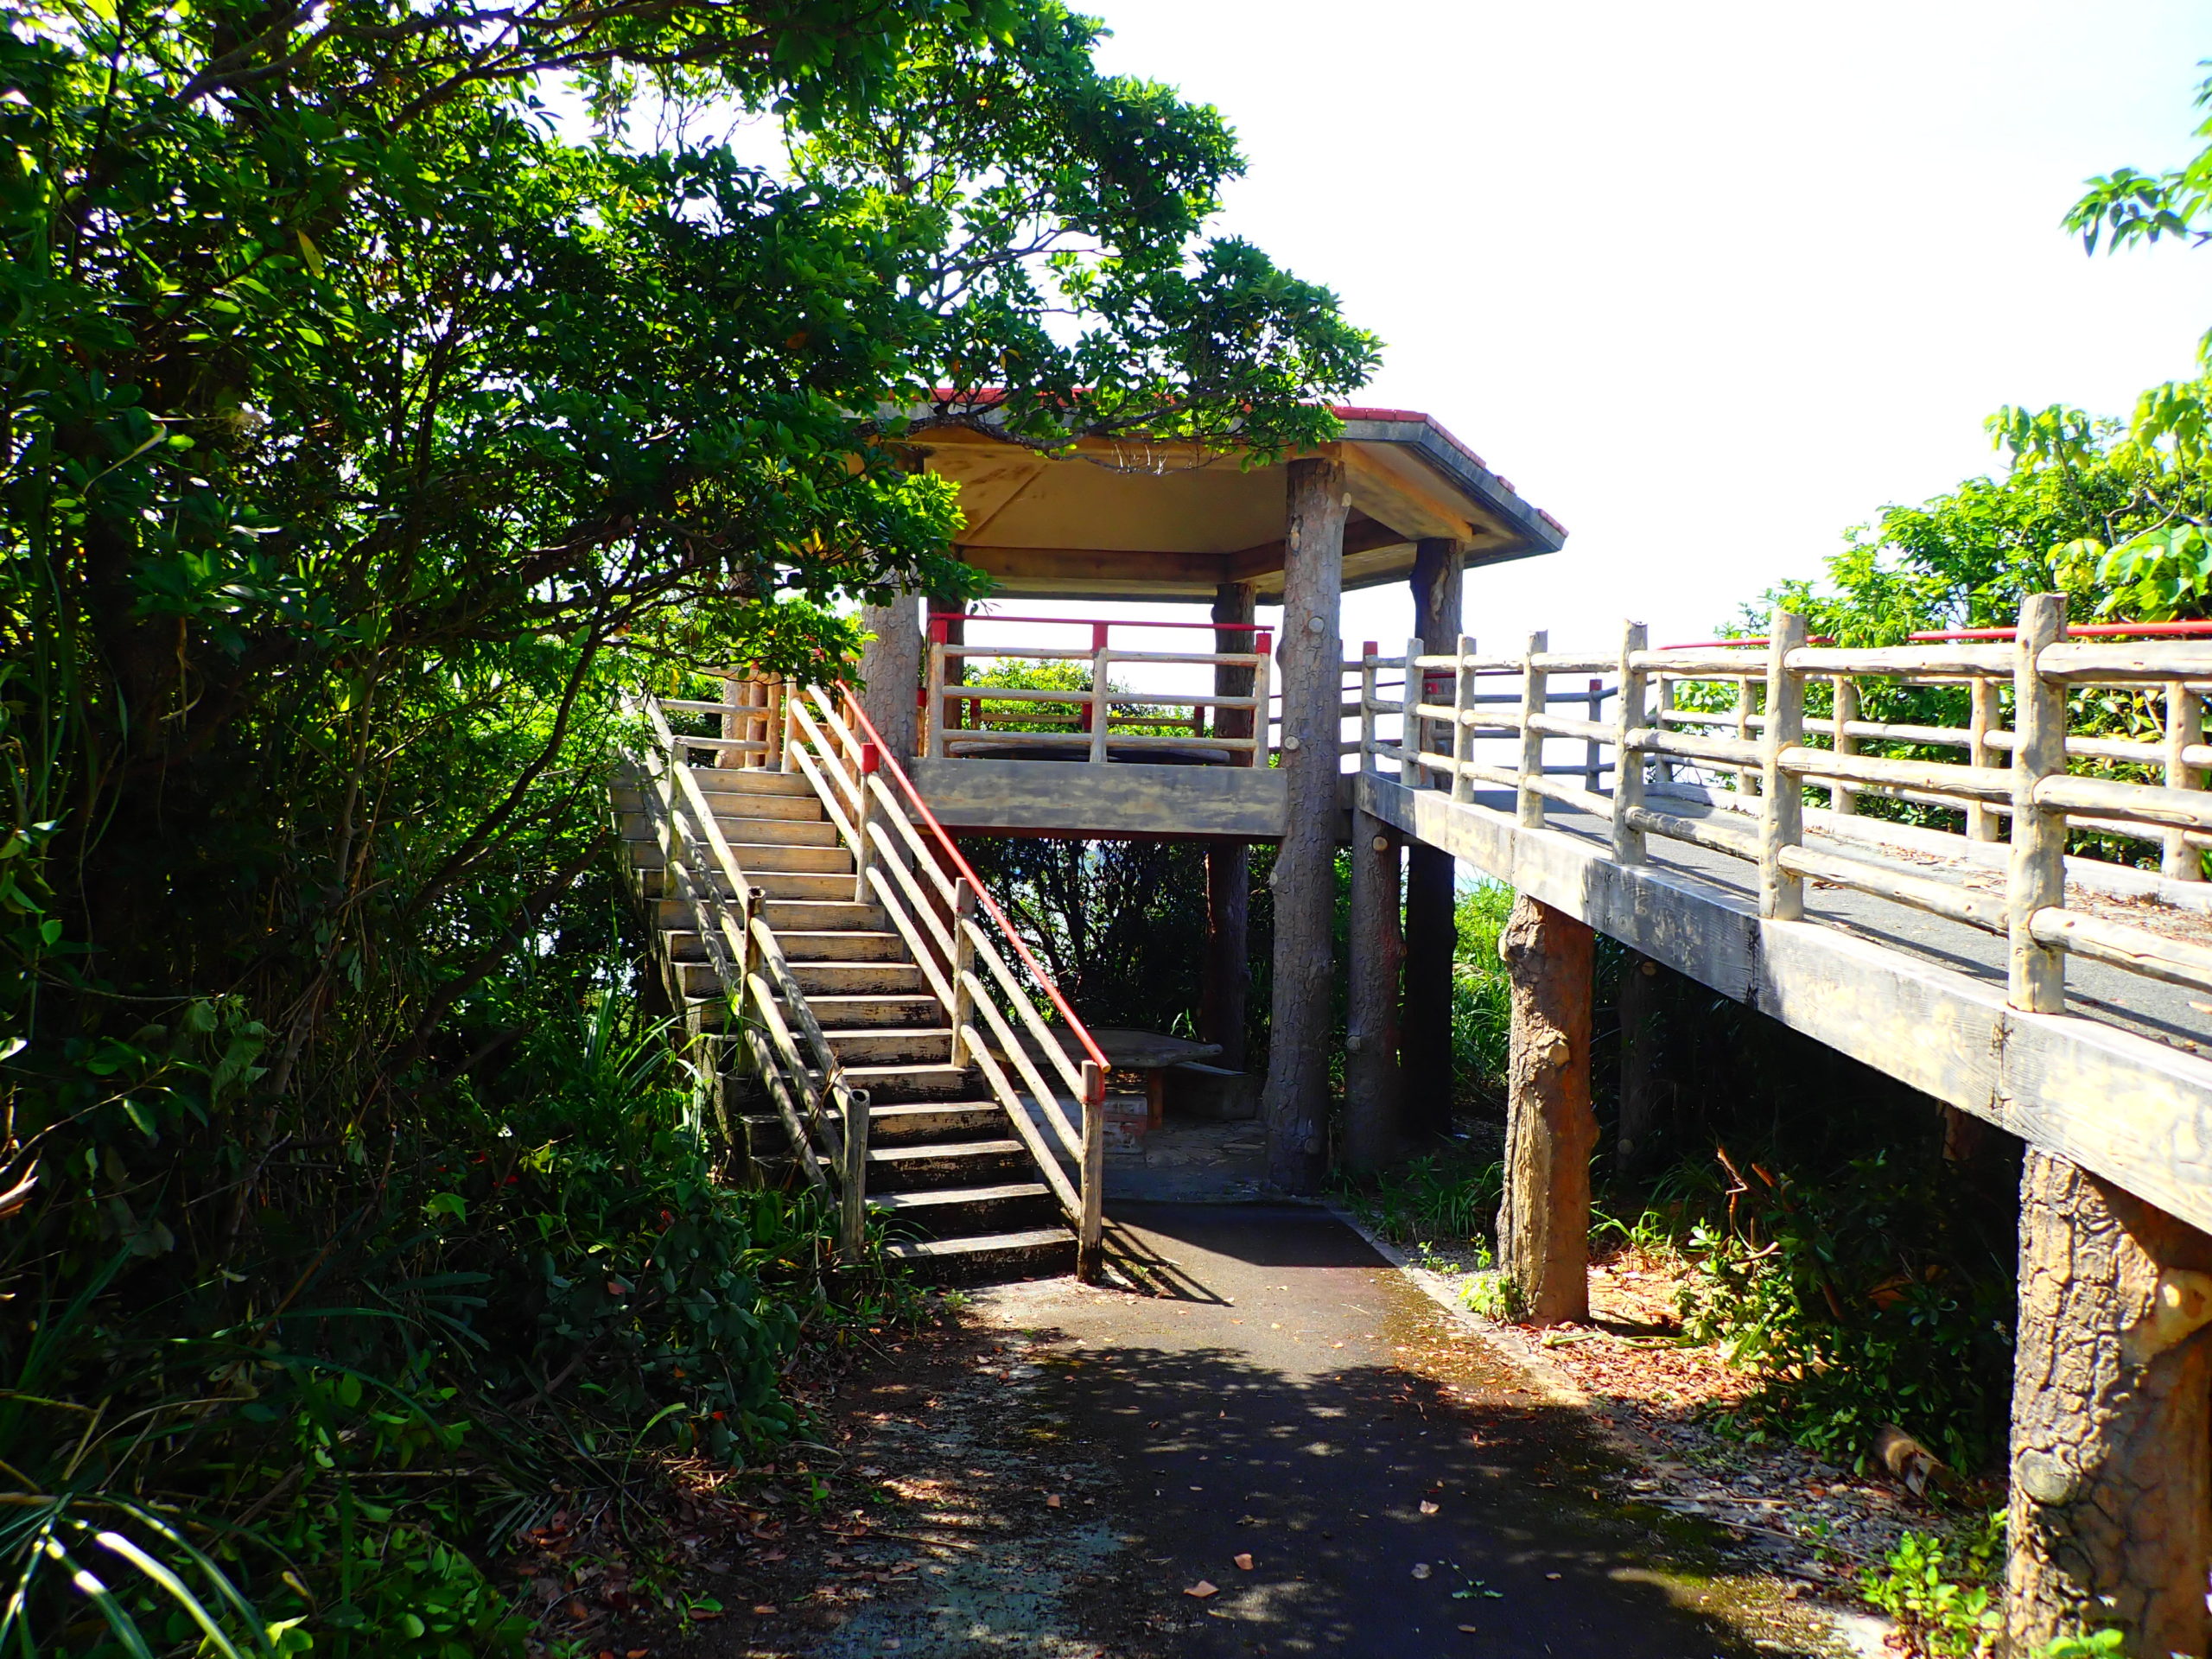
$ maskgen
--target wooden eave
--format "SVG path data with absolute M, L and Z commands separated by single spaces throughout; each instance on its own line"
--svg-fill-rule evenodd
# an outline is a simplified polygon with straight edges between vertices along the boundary
M 1281 598 L 1287 481 L 1283 464 L 1249 467 L 1237 454 L 1133 441 L 1082 440 L 1066 457 L 1051 457 L 970 429 L 948 427 L 916 436 L 929 468 L 958 484 L 966 524 L 955 539 L 960 556 L 995 578 L 1002 593 L 1039 598 L 1210 601 L 1220 583 L 1249 581 L 1264 603 Z M 1459 545 L 1471 565 L 1555 552 L 1565 542 L 1564 528 L 1522 500 L 1463 445 L 1427 416 L 1403 411 L 1343 410 L 1344 437 L 1313 451 L 1343 461 L 1350 499 L 1342 581 L 1348 590 L 1407 578 L 1420 540 L 1440 537 Z

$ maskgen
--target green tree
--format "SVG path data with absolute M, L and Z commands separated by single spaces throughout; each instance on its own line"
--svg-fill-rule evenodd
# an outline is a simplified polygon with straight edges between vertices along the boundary
M 606 795 L 628 740 L 619 694 L 708 654 L 822 674 L 851 646 L 836 602 L 897 583 L 965 598 L 984 583 L 949 556 L 954 500 L 905 447 L 916 426 L 958 421 L 1046 448 L 1094 431 L 1278 448 L 1332 430 L 1324 404 L 1364 378 L 1376 349 L 1320 291 L 1204 228 L 1239 159 L 1214 111 L 1094 68 L 1095 28 L 1045 0 L 677 0 L 649 8 L 253 4 L 38 0 L 0 10 L 0 1289 L 41 1316 L 0 1327 L 0 1473 L 57 1500 L 0 1514 L 0 1549 L 24 1577 L 0 1636 L 94 1651 L 103 1619 L 141 1617 L 159 1579 L 110 1561 L 137 1590 L 84 1603 L 52 1550 L 84 1548 L 158 1459 L 164 1505 L 130 1522 L 140 1548 L 200 1573 L 166 1512 L 283 1519 L 321 1622 L 318 1653 L 512 1647 L 470 1562 L 467 1504 L 383 1503 L 391 1532 L 354 1563 L 353 1494 L 392 1459 L 460 1456 L 461 1421 L 512 1426 L 501 1481 L 544 1477 L 529 1413 L 598 1399 L 711 1452 L 788 1424 L 773 1399 L 811 1253 L 776 1242 L 804 1218 L 748 1212 L 715 1188 L 678 1078 L 609 1065 L 601 1015 L 640 1041 L 615 904 Z M 772 175 L 718 143 L 627 141 L 661 104 L 781 121 L 791 164 Z M 442 1630 L 376 1627 L 364 1573 L 406 1610 L 425 1573 L 459 1583 Z M 222 1534 L 224 1569 L 279 1599 L 283 1562 Z M 194 1592 L 242 1642 L 247 1624 L 203 1573 Z M 550 113 L 564 86 L 580 91 L 596 137 Z M 133 1429 L 84 1440 L 80 1408 Z

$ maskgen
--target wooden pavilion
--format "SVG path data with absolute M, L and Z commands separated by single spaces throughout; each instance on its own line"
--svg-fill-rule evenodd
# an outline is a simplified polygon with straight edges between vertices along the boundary
M 1432 417 L 1414 411 L 1346 407 L 1338 440 L 1268 465 L 1236 453 L 1093 439 L 1051 456 L 994 435 L 985 422 L 922 432 L 914 441 L 929 469 L 957 482 L 966 522 L 955 545 L 1007 599 L 1177 601 L 1210 606 L 1211 651 L 1116 650 L 1110 623 L 1095 623 L 1091 640 L 1015 647 L 996 632 L 969 643 L 970 618 L 925 609 L 918 595 L 866 613 L 873 639 L 861 664 L 868 715 L 942 823 L 957 832 L 1195 838 L 1208 842 L 1207 1038 L 1242 1065 L 1249 843 L 1275 840 L 1276 946 L 1268 1106 L 1271 1177 L 1294 1191 L 1319 1182 L 1326 1097 L 1334 850 L 1345 834 L 1339 746 L 1344 684 L 1338 602 L 1344 591 L 1407 582 L 1421 639 L 1448 650 L 1462 633 L 1462 579 L 1468 568 L 1558 551 L 1567 532 Z M 1415 1130 L 1448 1123 L 1453 874 L 1450 855 L 1417 844 L 1408 849 L 1403 1031 L 1352 1039 L 1402 1054 L 1403 1119 Z M 1087 663 L 1089 690 L 987 689 L 965 683 L 970 658 Z M 1116 664 L 1211 665 L 1211 691 L 1127 691 L 1111 682 Z M 1255 622 L 1261 602 L 1282 606 L 1280 639 Z M 1038 718 L 1049 706 L 1064 730 Z

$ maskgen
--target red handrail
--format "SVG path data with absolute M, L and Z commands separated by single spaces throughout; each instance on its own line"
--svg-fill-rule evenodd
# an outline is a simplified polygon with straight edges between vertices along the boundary
M 954 623 L 1019 623 L 1090 627 L 1097 639 L 1114 627 L 1149 629 L 1154 628 L 1273 633 L 1273 625 L 1180 621 L 1156 621 L 1127 619 L 1060 618 L 943 612 L 931 612 L 928 620 L 931 637 L 937 643 L 945 643 L 944 628 Z
M 2212 635 L 2212 621 L 2190 621 L 2068 625 L 2064 631 L 2069 637 L 2191 637 Z M 1914 642 L 2012 641 L 2018 631 L 2012 626 L 1941 631 L 1916 632 L 1907 637 Z
M 889 772 L 898 789 L 918 813 L 923 823 L 973 892 L 1038 983 L 1041 985 L 1067 1028 L 1077 1038 L 1085 1056 L 1098 1066 L 1102 1079 L 1108 1068 L 1103 1053 L 1040 964 L 1011 926 L 1010 922 L 927 805 L 893 753 L 887 747 L 848 684 L 838 683 L 848 715 L 880 753 L 880 771 Z

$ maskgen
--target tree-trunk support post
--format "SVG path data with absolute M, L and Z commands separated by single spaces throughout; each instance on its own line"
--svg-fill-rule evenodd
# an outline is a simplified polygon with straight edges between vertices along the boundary
M 1452 853 L 1414 839 L 1406 848 L 1399 1082 L 1402 1126 L 1409 1135 L 1449 1134 L 1457 1086 L 1452 1034 L 1453 968 L 1458 944 L 1456 863 Z M 1430 653 L 1454 650 L 1461 659 L 1472 654 L 1476 645 L 1464 634 L 1465 549 L 1455 540 L 1430 537 L 1417 542 L 1410 585 L 1415 630 Z M 1448 730 L 1433 721 L 1416 747 L 1451 754 L 1457 764 L 1449 777 L 1417 768 L 1408 786 L 1447 788 L 1455 800 L 1471 799 L 1472 781 L 1459 769 L 1472 758 L 1472 729 L 1464 722 L 1478 681 L 1462 664 L 1454 667 L 1452 702 L 1458 715 Z M 1409 702 L 1429 700 L 1420 690 L 1424 677 L 1408 666 Z
M 1777 610 L 1770 623 L 1765 696 L 1766 719 L 1761 741 L 1761 794 L 1759 823 L 1760 915 L 1765 919 L 1799 920 L 1803 917 L 1803 880 L 1780 863 L 1783 850 L 1801 846 L 1803 840 L 1803 791 L 1796 778 L 1783 770 L 1780 758 L 1787 750 L 1801 746 L 1803 734 L 1804 675 L 1788 667 L 1788 653 L 1804 645 L 1807 631 L 1803 616 Z
M 861 659 L 861 704 L 887 750 L 903 764 L 915 759 L 918 730 L 918 690 L 921 683 L 924 652 L 919 599 L 912 594 L 899 594 L 888 606 L 864 606 L 860 613 L 861 627 L 873 636 L 863 646 Z
M 1616 1158 L 1622 1173 L 1632 1175 L 1656 1167 L 1665 1136 L 1669 1113 L 1662 1069 L 1663 1054 L 1661 1020 L 1662 969 L 1658 963 L 1630 950 L 1624 963 L 1617 1007 L 1619 1027 L 1619 1115 Z
M 1372 1175 L 1397 1155 L 1401 1136 L 1398 1008 L 1401 961 L 1399 836 L 1385 822 L 1357 810 L 1351 815 L 1349 970 L 1346 1047 L 1344 1160 L 1350 1173 Z
M 871 1096 L 868 1090 L 842 1090 L 843 1108 L 842 1130 L 843 1164 L 840 1174 L 840 1247 L 848 1266 L 858 1265 L 865 1244 L 867 1154 L 869 1142 Z M 808 1155 L 805 1148 L 800 1147 L 801 1156 Z
M 2211 1633 L 2204 1594 L 2212 1554 L 2212 1239 L 2051 1154 L 2029 1147 L 2021 1184 L 2019 1286 L 2011 1447 L 2005 1635 L 2012 1653 L 2025 1659 L 2058 1637 L 2117 1625 L 2133 1659 L 2202 1658 Z
M 1529 633 L 1523 656 L 1523 686 L 1520 722 L 1519 784 L 1516 798 L 1516 821 L 1522 829 L 1542 829 L 1545 824 L 1546 798 L 1530 785 L 1533 779 L 1540 785 L 1543 771 L 1544 740 L 1533 718 L 1546 713 L 1548 694 L 1546 671 L 1537 664 L 1537 658 L 1548 650 L 1548 632 L 1539 632 Z
M 1206 844 L 1207 951 L 1202 983 L 1199 1027 L 1202 1040 L 1221 1046 L 1220 1063 L 1230 1070 L 1242 1070 L 1245 1060 L 1249 936 L 1249 846 L 1243 842 L 1214 841 Z M 1249 583 L 1221 583 L 1212 607 L 1216 653 L 1249 655 L 1254 652 L 1257 636 L 1247 627 L 1255 619 L 1255 589 Z M 1265 720 L 1265 710 L 1216 708 L 1212 727 L 1217 738 L 1249 738 Z M 1258 677 L 1253 668 L 1217 663 L 1213 675 L 1217 696 L 1254 696 Z
M 1271 1058 L 1263 1100 L 1268 1131 L 1269 1180 L 1282 1191 L 1304 1194 L 1319 1189 L 1324 1170 L 1324 1134 L 1329 1092 L 1327 1052 L 1333 991 L 1332 929 L 1342 674 L 1338 624 L 1344 529 L 1349 501 L 1342 462 L 1330 457 L 1294 459 L 1289 465 L 1282 639 L 1279 650 L 1283 699 L 1283 734 L 1279 762 L 1287 785 L 1287 823 L 1271 878 L 1274 901 Z
M 2065 1001 L 2064 950 L 2036 941 L 2031 929 L 2037 911 L 2063 904 L 2065 815 L 2037 804 L 2036 789 L 2044 779 L 2065 773 L 2066 693 L 2063 683 L 2044 680 L 2037 667 L 2039 652 L 2064 636 L 2065 612 L 2061 594 L 2030 595 L 2023 603 L 2015 638 L 2015 735 L 2013 756 L 2012 838 L 2007 883 L 2008 999 L 2013 1007 L 2034 1013 L 2063 1013 Z
M 1589 1164 L 1598 1133 L 1591 1092 L 1591 1038 L 1594 935 L 1588 925 L 1523 894 L 1517 897 L 1498 946 L 1510 981 L 1511 1007 L 1504 1195 L 1497 1228 L 1500 1264 L 1514 1287 L 1524 1319 L 1541 1325 L 1581 1320 L 1588 1316 L 1587 1249 L 1591 1202 Z

